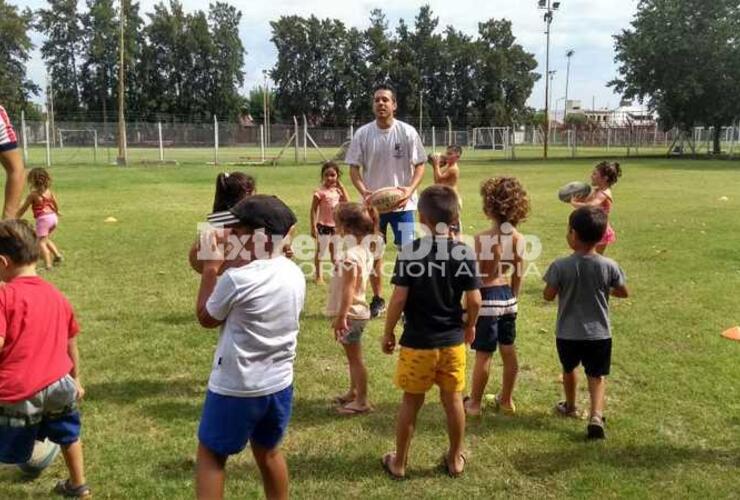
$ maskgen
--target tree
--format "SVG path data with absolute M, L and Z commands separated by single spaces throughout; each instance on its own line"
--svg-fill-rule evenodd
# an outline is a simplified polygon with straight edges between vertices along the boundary
M 83 32 L 77 10 L 77 0 L 48 0 L 49 8 L 39 10 L 37 28 L 47 37 L 41 47 L 41 53 L 51 77 L 53 85 L 54 112 L 57 120 L 74 119 L 79 118 L 80 104 L 80 92 L 78 58 Z
M 118 30 L 118 24 L 112 0 L 88 0 L 88 12 L 81 18 L 84 35 L 85 48 L 82 54 L 81 77 L 81 102 L 87 110 L 88 118 L 94 120 L 101 119 L 108 122 L 108 113 L 113 112 L 116 108 L 113 95 L 117 78 Z
M 11 115 L 16 115 L 23 109 L 28 109 L 28 101 L 31 95 L 38 93 L 38 87 L 26 78 L 26 64 L 29 59 L 29 52 L 33 47 L 28 34 L 32 21 L 32 13 L 28 8 L 19 14 L 17 7 L 7 4 L 4 0 L 0 0 L 0 63 L 0 102 Z
M 477 44 L 480 52 L 474 78 L 480 89 L 476 107 L 480 115 L 478 121 L 480 125 L 494 125 L 505 126 L 522 120 L 527 109 L 526 101 L 531 94 L 534 84 L 541 76 L 533 71 L 537 68 L 536 60 L 532 54 L 525 51 L 521 45 L 515 43 L 515 38 L 512 33 L 510 21 L 492 19 L 478 25 L 479 37 Z
M 244 48 L 242 44 L 238 29 L 242 14 L 233 6 L 221 2 L 217 2 L 209 7 L 208 19 L 211 31 L 214 54 L 213 69 L 213 83 L 211 109 L 219 118 L 228 119 L 237 118 L 242 100 L 239 94 L 239 89 L 244 81 Z
M 675 126 L 686 132 L 699 124 L 714 127 L 714 154 L 721 153 L 720 133 L 722 127 L 740 115 L 740 98 L 737 91 L 737 83 L 740 78 L 740 7 L 735 0 L 641 0 L 630 28 L 615 36 L 616 60 L 620 76 L 609 83 L 626 98 L 646 100 L 651 110 L 657 110 L 665 128 Z

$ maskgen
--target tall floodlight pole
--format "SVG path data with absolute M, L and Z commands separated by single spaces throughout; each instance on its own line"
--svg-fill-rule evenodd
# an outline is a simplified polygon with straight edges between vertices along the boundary
M 48 118 L 50 123 L 51 135 L 51 143 L 53 146 L 56 144 L 55 137 L 55 129 L 54 98 L 53 77 L 51 72 L 47 72 L 48 94 L 48 99 L 47 110 Z
M 550 51 L 550 42 L 551 24 L 553 20 L 553 13 L 559 9 L 561 2 L 549 0 L 538 0 L 538 8 L 545 11 L 544 19 L 546 26 L 546 64 L 545 83 L 546 87 L 545 92 L 545 128 L 544 149 L 543 153 L 544 159 L 548 159 L 549 127 L 549 89 L 550 83 L 549 79 L 550 71 L 549 67 Z
M 125 90 L 124 79 L 124 31 L 125 23 L 124 0 L 120 0 L 120 14 L 119 53 L 119 66 L 118 99 L 118 148 L 117 165 L 127 165 L 126 136 L 126 129 L 124 113 L 125 109 L 125 98 L 124 94 Z
M 567 61 L 566 85 L 565 92 L 564 117 L 564 120 L 567 116 L 567 110 L 569 91 L 569 81 L 570 71 L 571 59 L 575 52 L 573 49 L 569 49 L 566 53 Z
M 269 139 L 268 116 L 268 108 L 267 97 L 268 93 L 267 80 L 267 74 L 266 70 L 263 70 L 264 85 L 263 86 L 263 125 L 266 137 L 266 141 L 269 145 Z

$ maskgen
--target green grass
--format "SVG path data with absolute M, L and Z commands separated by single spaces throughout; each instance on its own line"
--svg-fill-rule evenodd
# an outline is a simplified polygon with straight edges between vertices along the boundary
M 116 163 L 117 151 L 116 146 L 100 146 L 97 152 L 91 147 L 68 146 L 64 148 L 51 148 L 51 161 L 53 166 L 86 165 L 107 165 Z M 304 152 L 303 148 L 299 148 L 297 162 L 295 149 L 292 145 L 281 153 L 282 147 L 270 147 L 265 150 L 265 156 L 269 165 L 273 158 L 279 157 L 278 164 L 282 166 L 291 166 L 304 162 L 304 153 L 307 163 L 316 163 L 333 158 L 338 151 L 339 147 L 323 147 L 320 152 L 314 148 L 309 148 Z M 618 158 L 625 157 L 654 157 L 665 156 L 668 146 L 659 144 L 654 146 L 637 148 L 615 147 L 578 147 L 575 153 L 576 158 L 593 158 L 607 156 Z M 216 161 L 214 149 L 210 147 L 166 147 L 163 153 L 165 162 L 184 164 L 207 164 Z M 218 153 L 218 162 L 228 166 L 239 163 L 258 162 L 261 157 L 260 148 L 252 146 L 221 146 Z M 512 151 L 474 150 L 466 148 L 463 157 L 464 161 L 477 163 L 511 159 Z M 160 163 L 159 148 L 130 147 L 127 152 L 131 165 L 154 164 Z M 543 150 L 542 146 L 516 146 L 513 154 L 517 160 L 537 160 L 542 158 Z M 31 146 L 29 150 L 29 165 L 38 166 L 46 164 L 46 149 L 42 146 Z M 564 159 L 573 157 L 573 151 L 566 146 L 554 145 L 549 148 L 549 158 Z M 439 144 L 436 149 L 440 153 L 444 147 Z M 730 151 L 727 145 L 723 150 Z
M 469 422 L 466 437 L 469 461 L 464 479 L 452 481 L 435 469 L 446 444 L 443 412 L 433 392 L 421 413 L 411 453 L 410 482 L 390 482 L 380 470 L 379 457 L 393 446 L 393 425 L 401 393 L 391 383 L 395 358 L 380 354 L 381 321 L 370 322 L 364 347 L 370 372 L 370 394 L 377 411 L 369 416 L 349 419 L 335 416 L 327 400 L 346 387 L 346 364 L 321 313 L 327 290 L 310 284 L 299 338 L 294 416 L 283 447 L 290 467 L 292 495 L 297 498 L 456 498 L 517 496 L 526 497 L 736 497 L 740 472 L 740 345 L 721 338 L 719 332 L 740 322 L 737 293 L 740 288 L 740 163 L 644 160 L 623 162 L 625 176 L 614 189 L 616 201 L 612 219 L 620 241 L 608 251 L 627 271 L 632 298 L 613 302 L 614 358 L 607 389 L 608 439 L 600 444 L 583 441 L 584 423 L 560 420 L 549 411 L 561 395 L 554 341 L 555 305 L 542 302 L 540 277 L 532 275 L 524 282 L 517 338 L 521 369 L 515 396 L 519 412 L 513 419 L 489 414 Z M 216 168 L 199 165 L 130 168 L 70 166 L 53 169 L 55 187 L 64 215 L 55 239 L 66 257 L 65 266 L 46 276 L 68 296 L 76 308 L 83 331 L 80 338 L 83 382 L 88 392 L 82 408 L 87 476 L 97 498 L 192 498 L 195 435 L 217 333 L 199 328 L 193 314 L 198 278 L 187 266 L 186 254 L 199 222 L 209 210 Z M 587 178 L 593 161 L 462 163 L 465 232 L 471 233 L 488 226 L 478 207 L 477 187 L 485 176 L 512 174 L 519 177 L 531 195 L 533 214 L 520 230 L 541 237 L 544 254 L 535 263 L 542 273 L 553 258 L 569 253 L 564 237 L 568 206 L 557 202 L 555 191 L 564 182 Z M 252 167 L 260 192 L 277 194 L 293 207 L 305 232 L 311 191 L 320 177 L 316 167 Z M 66 473 L 59 459 L 37 481 L 23 482 L 13 470 L 0 470 L 0 498 L 45 498 L 54 481 Z M 227 498 L 262 497 L 259 478 L 251 457 L 246 452 L 228 463 Z M 488 392 L 497 390 L 501 364 L 497 358 Z M 584 405 L 588 397 L 582 383 L 578 396 Z M 118 223 L 103 222 L 112 215 Z

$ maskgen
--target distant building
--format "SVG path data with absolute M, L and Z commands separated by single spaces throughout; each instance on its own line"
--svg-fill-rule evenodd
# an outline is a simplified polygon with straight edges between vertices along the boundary
M 581 114 L 586 116 L 591 123 L 595 123 L 602 127 L 627 127 L 631 126 L 640 127 L 654 127 L 657 123 L 657 114 L 649 111 L 646 107 L 640 106 L 635 106 L 627 102 L 622 102 L 618 108 L 614 109 L 583 109 L 580 100 L 567 100 L 565 108 L 565 115 L 576 114 Z M 558 116 L 555 121 L 563 123 L 565 116 Z

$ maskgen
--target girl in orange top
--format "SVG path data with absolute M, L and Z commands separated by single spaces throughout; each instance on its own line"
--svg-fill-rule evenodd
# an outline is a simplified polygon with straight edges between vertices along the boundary
M 328 248 L 330 255 L 330 259 L 333 265 L 335 261 L 335 248 L 331 238 L 336 232 L 336 224 L 334 218 L 334 211 L 339 203 L 350 201 L 347 191 L 340 180 L 341 172 L 338 165 L 331 160 L 323 164 L 321 171 L 322 184 L 314 191 L 310 213 L 311 235 L 316 241 L 316 250 L 314 262 L 315 266 L 315 281 L 319 284 L 324 284 L 321 260 Z
M 42 168 L 33 168 L 28 175 L 28 180 L 30 192 L 17 214 L 19 219 L 30 206 L 36 221 L 36 234 L 39 240 L 40 251 L 47 270 L 52 269 L 52 264 L 57 265 L 61 263 L 63 258 L 56 246 L 49 237 L 58 225 L 59 208 L 57 201 L 50 188 L 52 180 L 48 172 Z

